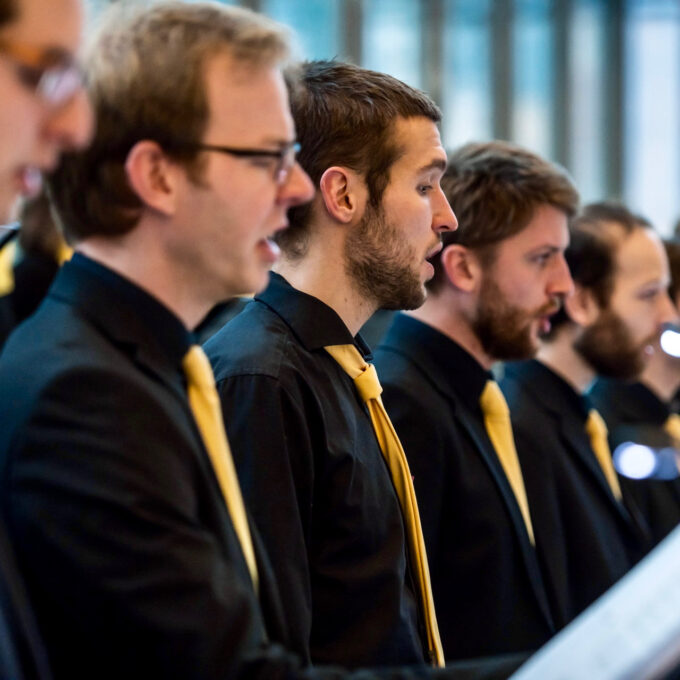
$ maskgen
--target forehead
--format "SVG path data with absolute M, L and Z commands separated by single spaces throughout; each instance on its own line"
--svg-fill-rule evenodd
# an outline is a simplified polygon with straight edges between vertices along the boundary
M 402 154 L 392 166 L 392 175 L 400 173 L 416 172 L 434 163 L 443 172 L 446 162 L 446 152 L 442 146 L 439 130 L 435 122 L 424 116 L 417 116 L 406 118 L 398 118 L 394 125 L 393 139 L 402 150 Z
M 530 220 L 525 228 L 500 242 L 497 248 L 498 260 L 504 256 L 521 258 L 533 249 L 548 248 L 563 250 L 567 247 L 569 241 L 568 220 L 565 213 L 551 205 L 545 204 L 537 207 L 534 211 Z
M 243 146 L 269 144 L 279 144 L 291 141 L 294 136 L 294 126 L 289 107 L 287 91 L 282 73 L 278 66 L 253 66 L 237 61 L 227 54 L 218 54 L 208 60 L 204 69 L 209 118 L 206 139 L 213 143 L 229 143 Z
M 83 10 L 80 0 L 16 0 L 18 11 L 17 16 L 14 21 L 6 25 L 0 32 L 3 38 L 23 42 L 40 47 L 57 49 L 72 54 L 76 52 L 80 41 L 83 21 Z
M 667 258 L 661 240 L 652 229 L 636 228 L 632 233 L 625 235 L 616 248 L 615 258 L 615 291 L 629 289 L 647 283 L 664 283 L 669 279 L 669 274 Z

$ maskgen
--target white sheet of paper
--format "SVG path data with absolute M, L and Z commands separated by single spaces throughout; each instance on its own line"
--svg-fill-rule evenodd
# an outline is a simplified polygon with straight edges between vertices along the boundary
M 648 680 L 660 677 L 680 661 L 680 527 L 678 527 L 631 571 L 568 626 L 543 647 L 512 676 L 511 680 Z

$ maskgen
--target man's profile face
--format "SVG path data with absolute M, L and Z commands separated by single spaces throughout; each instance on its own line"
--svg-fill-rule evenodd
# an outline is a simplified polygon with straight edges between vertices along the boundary
M 82 88 L 66 101 L 56 105 L 50 104 L 36 92 L 16 58 L 16 54 L 31 54 L 32 65 L 39 70 L 55 62 L 66 61 L 74 58 L 79 44 L 83 18 L 80 0 L 17 0 L 18 12 L 14 20 L 0 28 L 0 150 L 0 223 L 6 222 L 10 217 L 12 206 L 19 195 L 36 193 L 40 186 L 40 171 L 54 168 L 61 150 L 81 147 L 89 141 L 92 131 L 92 115 L 89 104 Z
M 441 248 L 440 232 L 457 228 L 457 222 L 440 186 L 440 181 L 446 166 L 446 154 L 441 144 L 439 132 L 435 123 L 423 116 L 397 120 L 394 129 L 394 139 L 403 152 L 390 168 L 389 183 L 383 194 L 380 209 L 376 210 L 368 206 L 361 222 L 349 235 L 345 244 L 345 262 L 348 273 L 366 298 L 376 301 L 380 309 L 415 309 L 425 301 L 425 282 L 434 275 L 434 269 L 427 259 Z
M 576 349 L 599 375 L 624 379 L 631 379 L 639 375 L 646 365 L 656 345 L 662 323 L 676 319 L 676 313 L 667 294 L 669 275 L 667 260 L 662 244 L 656 234 L 650 229 L 637 228 L 620 242 L 616 251 L 613 290 L 607 307 L 602 310 L 594 323 L 585 328 L 575 344 Z
M 269 158 L 247 158 L 211 151 L 203 153 L 202 179 L 198 184 L 186 176 L 179 201 L 180 211 L 173 227 L 176 241 L 174 253 L 178 268 L 197 291 L 202 291 L 206 301 L 214 304 L 231 296 L 259 291 L 267 285 L 269 270 L 278 256 L 278 248 L 270 239 L 277 231 L 287 226 L 287 211 L 289 207 L 312 200 L 314 190 L 311 181 L 296 162 L 284 183 L 279 184 L 275 178 L 276 160 Z M 243 149 L 278 150 L 295 140 L 294 126 L 289 109 L 287 92 L 281 71 L 274 67 L 248 67 L 224 53 L 207 60 L 205 78 L 209 118 L 201 143 Z
M 550 329 L 550 317 L 559 309 L 562 299 L 574 288 L 564 256 L 569 238 L 566 214 L 549 205 L 542 205 L 537 208 L 530 222 L 523 230 L 499 243 L 492 263 L 483 274 L 477 304 L 476 315 L 472 321 L 472 328 L 488 356 L 495 360 L 509 360 L 530 358 L 538 351 L 540 336 Z

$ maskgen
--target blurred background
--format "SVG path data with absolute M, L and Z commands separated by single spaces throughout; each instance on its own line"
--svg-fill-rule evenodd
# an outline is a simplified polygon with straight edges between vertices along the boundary
M 304 58 L 343 58 L 366 67 L 384 71 L 428 92 L 443 109 L 442 135 L 445 147 L 452 148 L 469 140 L 510 139 L 568 167 L 586 202 L 615 197 L 649 218 L 663 235 L 670 235 L 680 215 L 680 0 L 239 0 L 227 1 L 265 13 L 294 28 Z M 113 0 L 88 0 L 92 19 Z

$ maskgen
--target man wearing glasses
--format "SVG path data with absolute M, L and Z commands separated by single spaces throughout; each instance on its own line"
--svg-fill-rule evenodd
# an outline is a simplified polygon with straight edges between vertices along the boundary
M 76 0 L 0 0 L 0 226 L 11 219 L 12 207 L 20 194 L 33 194 L 39 186 L 41 171 L 53 167 L 61 150 L 83 146 L 91 136 L 91 112 L 74 59 L 78 46 L 82 21 L 80 1 Z M 3 523 L 0 523 L 0 640 L 0 677 L 17 678 L 29 677 L 49 678 L 47 663 Z M 9 304 L 0 299 L 0 344 L 13 324 Z M 0 244 L 7 231 L 0 228 Z
M 79 0 L 0 0 L 0 226 L 9 222 L 18 196 L 35 194 L 40 187 L 42 171 L 53 167 L 61 150 L 80 147 L 88 141 L 92 130 L 91 111 L 83 90 L 80 73 L 75 62 L 82 24 L 82 10 Z M 13 325 L 11 310 L 6 300 L 0 298 L 0 346 Z M 11 235 L 8 229 L 0 228 L 0 245 Z
M 9 219 L 13 204 L 18 195 L 36 193 L 40 185 L 40 172 L 54 167 L 61 150 L 82 147 L 90 137 L 92 129 L 91 113 L 75 58 L 82 26 L 82 9 L 78 0 L 3 0 L 0 4 L 0 17 L 5 16 L 5 22 L 0 25 L 0 91 L 2 98 L 0 109 L 0 224 Z
M 295 133 L 280 67 L 289 49 L 282 29 L 251 13 L 212 6 L 166 3 L 149 10 L 122 8 L 105 26 L 87 63 L 98 130 L 88 151 L 68 155 L 53 177 L 51 190 L 67 234 L 77 243 L 75 256 L 62 268 L 40 310 L 11 336 L 0 360 L 0 504 L 56 678 L 207 678 L 283 676 L 296 662 L 265 640 L 285 638 L 275 616 L 277 599 L 255 536 L 250 533 L 238 490 L 228 476 L 229 460 L 216 397 L 216 419 L 210 420 L 210 372 L 189 332 L 216 302 L 263 287 L 275 253 L 269 238 L 286 224 L 286 209 L 313 196 L 312 184 L 295 161 Z M 15 98 L 22 109 L 12 133 L 19 140 L 28 124 L 38 131 L 7 164 L 19 190 L 30 190 L 33 167 L 52 167 L 59 145 L 77 146 L 89 133 L 70 134 L 69 116 L 84 118 L 80 91 L 63 100 L 80 19 L 70 2 L 53 2 L 62 11 L 49 13 L 43 0 L 26 3 L 36 13 L 34 30 L 3 33 L 0 75 L 11 87 L 0 117 Z M 42 76 L 28 43 L 46 47 Z M 52 41 L 48 39 L 50 26 L 59 26 Z

